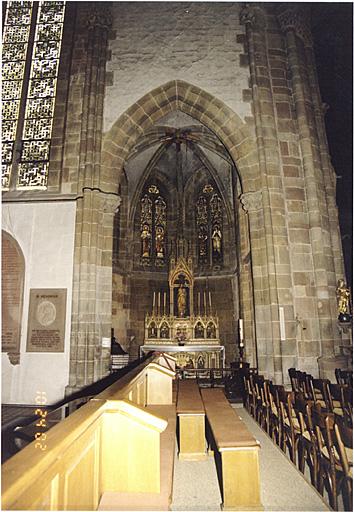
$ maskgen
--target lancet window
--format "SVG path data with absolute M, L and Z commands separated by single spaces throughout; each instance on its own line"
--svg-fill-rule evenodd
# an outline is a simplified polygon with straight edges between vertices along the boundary
M 223 261 L 223 215 L 222 200 L 212 185 L 208 184 L 203 188 L 202 192 L 199 196 L 196 205 L 196 219 L 197 237 L 198 261 L 201 266 L 212 266 L 217 267 L 221 265 Z
M 167 206 L 165 201 L 156 185 L 150 185 L 142 197 L 141 202 L 140 232 L 141 240 L 141 261 L 143 265 L 160 267 L 165 265 L 166 261 L 166 248 L 167 244 L 166 235 L 166 222 Z
M 2 60 L 3 82 L 2 90 L 3 116 L 2 147 L 2 187 L 4 191 L 11 188 L 24 189 L 43 189 L 47 187 L 50 148 L 62 35 L 66 2 L 56 1 L 29 2 L 25 1 L 9 1 L 7 5 L 3 37 L 3 56 Z

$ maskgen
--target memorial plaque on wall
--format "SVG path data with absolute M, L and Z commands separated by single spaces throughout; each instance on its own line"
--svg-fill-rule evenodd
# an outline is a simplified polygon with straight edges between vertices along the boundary
M 30 289 L 30 299 L 28 325 L 27 344 L 27 352 L 64 352 L 65 323 L 66 311 L 66 301 L 67 289 Z
M 13 365 L 19 363 L 20 340 L 23 298 L 25 263 L 21 249 L 13 237 L 4 231 L 2 233 L 2 285 L 1 283 L 2 292 L 2 352 L 7 352 Z

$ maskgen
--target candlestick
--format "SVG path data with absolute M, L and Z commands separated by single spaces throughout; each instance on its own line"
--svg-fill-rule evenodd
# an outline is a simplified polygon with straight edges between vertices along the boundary
M 240 342 L 242 342 L 244 338 L 243 327 L 243 319 L 239 319 L 239 330 Z

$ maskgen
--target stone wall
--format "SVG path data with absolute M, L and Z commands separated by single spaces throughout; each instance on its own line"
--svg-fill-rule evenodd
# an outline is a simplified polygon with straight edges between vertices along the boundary
M 247 59 L 236 37 L 245 32 L 239 21 L 240 4 L 233 2 L 220 4 L 211 2 L 196 2 L 191 4 L 176 2 L 147 2 L 141 3 L 117 2 L 111 4 L 113 21 L 109 44 L 110 55 L 107 65 L 107 81 L 104 116 L 104 130 L 108 131 L 121 114 L 145 94 L 169 80 L 181 79 L 196 85 L 223 100 L 226 104 L 243 118 L 252 114 L 250 104 L 244 99 L 249 99 L 249 72 Z

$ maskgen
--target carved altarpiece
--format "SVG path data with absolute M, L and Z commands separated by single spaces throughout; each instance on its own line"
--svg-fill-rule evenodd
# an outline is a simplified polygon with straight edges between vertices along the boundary
M 220 344 L 219 331 L 219 320 L 212 306 L 210 292 L 198 293 L 197 309 L 194 303 L 194 279 L 191 258 L 180 257 L 176 259 L 171 257 L 169 276 L 169 303 L 167 304 L 166 295 L 159 292 L 154 292 L 154 296 L 152 312 L 145 315 L 145 335 L 144 344 L 140 349 L 142 354 L 152 351 L 170 352 L 177 360 L 177 365 L 182 369 L 197 368 L 222 368 L 224 364 L 224 347 Z

